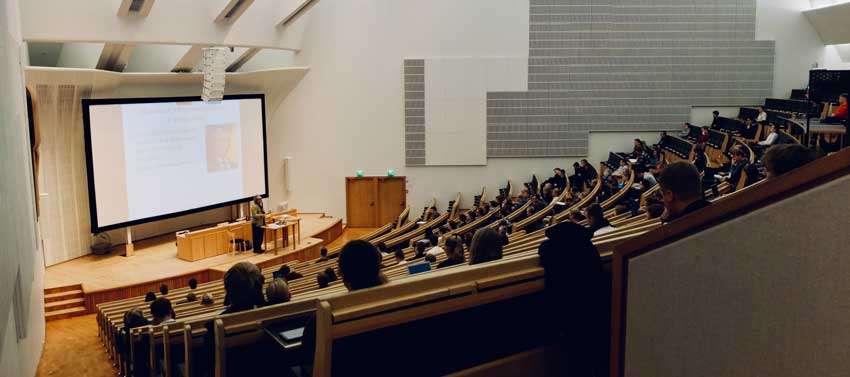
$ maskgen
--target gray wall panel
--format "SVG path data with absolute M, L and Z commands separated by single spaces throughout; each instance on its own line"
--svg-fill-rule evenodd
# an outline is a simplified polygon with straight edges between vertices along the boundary
M 773 83 L 774 42 L 754 40 L 756 0 L 531 0 L 529 35 L 529 92 L 490 92 L 487 100 L 489 157 L 537 157 L 582 156 L 587 153 L 588 131 L 647 131 L 676 129 L 689 119 L 692 106 L 743 106 L 759 103 L 771 95 Z

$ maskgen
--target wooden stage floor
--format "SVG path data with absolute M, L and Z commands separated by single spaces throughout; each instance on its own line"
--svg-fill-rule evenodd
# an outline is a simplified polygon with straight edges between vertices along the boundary
M 50 288 L 81 284 L 85 292 L 99 291 L 149 282 L 206 270 L 225 271 L 236 262 L 247 261 L 258 264 L 293 252 L 291 248 L 278 249 L 278 254 L 267 252 L 263 254 L 255 254 L 249 251 L 235 255 L 227 254 L 192 262 L 177 259 L 175 239 L 172 234 L 134 242 L 135 254 L 131 257 L 125 257 L 116 252 L 101 256 L 89 255 L 48 267 L 45 273 L 45 288 Z M 341 232 L 341 219 L 332 217 L 324 217 L 320 214 L 298 214 L 301 219 L 301 243 L 296 247 L 296 252 L 323 242 L 319 237 L 323 237 L 328 233 L 337 232 L 331 239 L 335 239 Z

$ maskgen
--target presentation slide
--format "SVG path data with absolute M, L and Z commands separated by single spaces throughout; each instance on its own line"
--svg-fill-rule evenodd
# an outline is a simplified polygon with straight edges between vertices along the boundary
M 88 103 L 88 132 L 90 149 L 89 174 L 94 192 L 96 219 L 92 219 L 93 231 L 109 229 L 131 223 L 228 203 L 266 194 L 264 122 L 261 96 L 254 98 L 226 99 L 217 103 L 206 103 L 199 101 L 161 102 L 155 99 L 141 103 L 97 103 L 96 99 Z

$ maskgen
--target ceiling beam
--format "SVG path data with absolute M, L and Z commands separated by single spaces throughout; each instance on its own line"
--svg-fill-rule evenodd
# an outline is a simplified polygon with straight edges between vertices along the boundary
M 303 0 L 303 2 L 294 10 L 281 21 L 277 26 L 279 27 L 283 27 L 293 22 L 315 5 L 320 0 Z
M 122 0 L 122 1 L 117 13 L 118 16 L 125 16 L 146 17 L 150 12 L 155 0 Z
M 97 62 L 96 69 L 118 72 L 123 72 L 129 60 L 135 45 L 131 44 L 111 43 L 106 43 Z
M 199 45 L 192 45 L 176 64 L 174 68 L 170 71 L 175 72 L 190 72 L 194 70 L 197 66 L 202 58 L 203 54 L 203 48 L 207 46 Z
M 220 23 L 231 24 L 236 21 L 255 0 L 229 0 L 222 11 L 218 15 L 215 19 L 215 23 Z
M 242 67 L 245 63 L 256 55 L 261 49 L 259 48 L 250 48 L 244 52 L 228 66 L 225 70 L 225 72 L 235 72 Z

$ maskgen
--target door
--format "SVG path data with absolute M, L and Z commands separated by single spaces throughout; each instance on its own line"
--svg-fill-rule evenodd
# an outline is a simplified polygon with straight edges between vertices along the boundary
M 376 179 L 372 177 L 363 178 L 347 177 L 346 182 L 347 218 L 347 226 L 352 227 L 376 227 L 377 218 L 376 201 L 377 194 Z
M 378 213 L 376 227 L 382 226 L 396 220 L 399 215 L 406 207 L 406 181 L 405 177 L 383 177 L 378 180 Z

